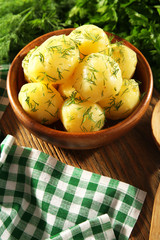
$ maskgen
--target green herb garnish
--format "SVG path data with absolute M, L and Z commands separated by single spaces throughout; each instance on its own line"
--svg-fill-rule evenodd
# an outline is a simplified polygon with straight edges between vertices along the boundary
M 106 31 L 111 32 L 127 40 L 133 44 L 143 53 L 150 63 L 154 77 L 154 83 L 157 89 L 160 91 L 160 70 L 159 66 L 160 58 L 160 33 L 159 29 L 160 17 L 160 5 L 157 0 L 148 0 L 142 1 L 136 0 L 122 1 L 118 0 L 108 1 L 100 1 L 72 0 L 65 1 L 63 0 L 40 0 L 40 2 L 36 0 L 15 1 L 11 0 L 3 1 L 5 0 L 0 0 L 0 61 L 1 64 L 10 63 L 19 51 L 21 49 L 31 41 L 41 35 L 58 29 L 65 28 L 76 27 L 87 23 L 96 25 L 102 28 Z

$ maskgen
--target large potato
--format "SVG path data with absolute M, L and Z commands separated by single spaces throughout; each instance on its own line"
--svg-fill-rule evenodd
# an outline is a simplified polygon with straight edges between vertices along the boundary
M 79 62 L 79 51 L 76 45 L 68 36 L 64 35 L 60 35 L 58 36 L 53 36 L 48 39 L 42 44 L 38 47 L 35 50 L 30 56 L 31 57 L 27 57 L 27 61 L 28 61 L 26 74 L 28 79 L 32 79 L 33 81 L 40 82 L 45 82 L 57 84 L 66 82 L 71 76 L 72 75 L 75 68 Z M 22 66 L 24 66 L 24 63 L 22 63 Z
M 108 37 L 104 31 L 100 28 L 94 25 L 84 25 L 77 28 L 70 33 L 69 36 L 77 45 L 79 49 L 81 54 L 85 56 L 90 54 L 92 53 L 99 52 L 106 48 L 106 47 L 109 43 L 109 41 Z
M 18 98 L 23 108 L 32 118 L 41 123 L 44 124 L 48 125 L 58 120 L 59 118 L 59 111 L 61 106 L 63 102 L 63 100 L 58 91 L 54 88 L 52 84 L 44 83 L 28 83 L 24 85 L 23 85 L 19 93 L 19 94 Z
M 117 42 L 117 43 L 109 45 L 106 49 L 108 53 L 109 57 L 110 56 L 118 63 L 122 73 L 122 78 L 125 79 L 129 79 L 133 77 L 136 68 L 137 62 L 137 56 L 135 52 L 133 50 L 126 46 L 122 44 Z
M 110 96 L 112 94 L 116 94 L 120 89 L 122 84 L 122 80 L 121 71 L 118 64 L 110 57 L 106 55 L 99 53 L 93 53 L 84 58 L 83 60 L 78 66 L 75 71 L 73 75 L 74 81 L 74 85 L 73 85 L 83 98 L 95 103 L 106 97 Z
M 138 83 L 133 79 L 127 80 L 128 79 L 124 79 L 123 82 L 120 92 L 117 94 L 112 95 L 100 101 L 99 104 L 105 111 L 105 114 L 106 118 L 114 120 L 122 119 L 125 118 L 130 115 L 137 106 L 139 104 L 140 98 L 140 92 Z
M 77 98 L 73 96 L 66 100 L 62 106 L 60 113 L 60 118 L 65 128 L 68 132 L 86 132 L 97 131 L 101 129 L 104 126 L 105 118 L 104 112 L 101 107 L 97 104 L 92 103 L 87 101 L 83 101 L 81 98 Z

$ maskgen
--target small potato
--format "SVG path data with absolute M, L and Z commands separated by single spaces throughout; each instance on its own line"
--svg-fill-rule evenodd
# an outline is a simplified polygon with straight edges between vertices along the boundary
M 133 50 L 126 46 L 122 44 L 117 42 L 117 43 L 109 45 L 106 49 L 107 51 L 109 56 L 110 56 L 118 63 L 122 73 L 122 78 L 125 79 L 131 79 L 133 76 L 136 68 L 137 62 L 137 56 L 135 52 Z
M 48 125 L 58 120 L 59 118 L 59 111 L 61 106 L 63 102 L 63 100 L 58 91 L 54 88 L 52 84 L 44 83 L 28 83 L 24 85 L 23 85 L 19 93 L 18 98 L 24 110 L 34 119 L 39 122 L 43 124 Z
M 35 50 L 30 56 L 27 60 L 28 61 L 27 70 L 26 74 L 28 79 L 32 79 L 35 82 L 44 82 L 58 84 L 66 82 L 72 75 L 75 68 L 79 62 L 79 51 L 76 45 L 68 36 L 64 35 L 61 35 L 57 36 L 53 36 L 48 39 L 42 44 L 38 47 Z M 22 63 L 22 66 L 24 66 L 24 63 Z
M 36 49 L 35 47 L 33 50 L 32 48 L 24 58 L 22 62 L 22 66 L 24 73 L 25 80 L 28 82 L 35 82 L 35 80 L 34 79 L 30 79 L 28 72 L 28 66 L 29 60 L 31 56 Z
M 83 98 L 88 100 L 94 103 L 99 101 L 104 98 L 110 96 L 111 94 L 115 94 L 119 92 L 120 89 L 122 84 L 122 80 L 121 71 L 118 64 L 110 57 L 106 55 L 99 53 L 93 53 L 84 58 L 84 59 L 78 66 L 75 71 L 73 75 L 74 81 L 75 82 L 73 86 L 75 87 L 75 88 Z
M 33 78 L 31 79 L 28 73 L 28 66 L 29 60 L 31 57 L 31 56 L 33 53 L 37 48 L 36 46 L 35 48 L 30 50 L 23 60 L 22 62 L 22 66 L 24 73 L 25 80 L 30 83 L 33 82 L 37 82 L 36 79 Z M 52 85 L 56 88 L 57 88 L 57 84 L 56 83 L 52 83 Z
M 62 97 L 65 99 L 71 96 L 72 94 L 75 90 L 75 88 L 73 86 L 74 82 L 72 76 L 69 80 L 68 78 L 68 81 L 64 83 L 59 85 L 58 90 Z
M 100 101 L 99 104 L 105 111 L 105 114 L 106 118 L 114 120 L 123 119 L 130 115 L 137 106 L 139 104 L 140 98 L 140 92 L 138 83 L 133 79 L 127 80 L 128 79 L 124 79 L 123 82 L 120 92 L 117 94 L 112 95 Z
M 68 132 L 86 132 L 97 131 L 101 129 L 104 125 L 105 120 L 105 116 L 103 111 L 101 107 L 97 104 L 92 103 L 87 101 L 83 101 L 81 98 L 77 98 L 73 96 L 66 100 L 62 106 L 60 113 L 60 118 L 65 128 Z
M 104 31 L 100 28 L 94 25 L 83 25 L 73 30 L 69 35 L 69 36 L 77 45 L 79 49 L 81 54 L 85 56 L 90 54 L 93 53 L 102 51 L 109 43 L 109 41 L 108 37 Z

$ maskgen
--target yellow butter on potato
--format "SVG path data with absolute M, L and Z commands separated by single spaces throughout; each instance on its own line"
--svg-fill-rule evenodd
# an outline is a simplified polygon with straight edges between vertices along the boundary
M 109 43 L 109 41 L 108 37 L 104 31 L 100 28 L 94 25 L 90 24 L 86 25 L 83 25 L 79 27 L 78 27 L 69 34 L 69 36 L 77 45 L 79 49 L 81 54 L 85 56 L 90 54 L 93 53 L 102 51 Z
M 128 117 L 133 111 L 136 108 L 140 101 L 140 92 L 138 83 L 133 79 L 124 79 L 123 82 L 120 92 L 117 94 L 112 94 L 108 97 L 100 101 L 99 104 L 105 111 L 106 118 L 114 120 L 122 119 Z
M 108 54 L 110 56 L 118 63 L 122 73 L 122 78 L 125 79 L 129 79 L 133 77 L 136 68 L 137 62 L 137 56 L 135 52 L 131 49 L 125 45 L 122 44 L 118 42 L 117 43 L 109 45 L 106 49 L 106 51 Z
M 28 83 L 23 85 L 19 93 L 18 98 L 22 106 L 22 107 L 26 112 L 29 115 L 34 119 L 40 123 L 48 125 L 58 120 L 59 118 L 59 111 L 63 102 L 63 100 L 61 96 L 58 91 L 54 88 L 52 84 L 44 83 Z
M 79 97 L 77 98 L 76 96 L 72 96 L 69 98 L 64 102 L 60 111 L 60 118 L 65 128 L 68 132 L 88 132 L 97 131 L 101 129 L 104 125 L 105 119 L 104 111 L 102 109 L 98 104 L 92 103 L 88 101 L 84 101 Z
M 122 80 L 121 71 L 118 64 L 110 57 L 106 55 L 99 53 L 92 53 L 83 59 L 83 60 L 78 66 L 75 71 L 73 75 L 74 81 L 75 82 L 73 86 L 80 94 L 83 98 L 95 103 L 106 97 L 116 93 L 120 90 L 122 84 Z
M 27 69 L 26 74 L 28 79 L 33 79 L 34 82 L 45 82 L 57 84 L 63 83 L 67 81 L 72 75 L 75 68 L 79 62 L 79 51 L 76 45 L 68 36 L 64 35 L 61 35 L 57 36 L 53 36 L 48 39 L 38 47 L 35 50 L 28 59 Z M 23 62 L 21 66 L 24 66 Z

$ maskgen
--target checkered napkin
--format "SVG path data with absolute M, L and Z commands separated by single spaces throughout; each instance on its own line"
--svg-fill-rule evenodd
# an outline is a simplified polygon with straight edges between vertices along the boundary
M 96 239 L 100 240 L 107 239 L 111 240 L 116 239 L 122 240 L 128 239 L 140 213 L 146 194 L 146 193 L 128 184 L 106 177 L 67 165 L 44 153 L 34 149 L 13 145 L 14 137 L 8 135 L 1 144 L 0 173 L 0 239 L 4 240 L 9 239 L 15 239 L 36 240 L 43 239 L 66 240 L 72 239 L 79 240 L 87 239 L 88 240 Z
M 106 177 L 67 165 L 44 153 L 34 149 L 22 147 L 14 145 L 14 137 L 9 135 L 3 140 L 0 146 L 0 239 L 3 240 L 48 240 L 52 239 L 57 240 L 93 240 L 95 239 L 100 240 L 107 239 L 112 240 L 116 239 L 120 240 L 124 240 L 128 239 L 140 213 L 143 203 L 145 199 L 146 193 L 128 184 Z M 0 68 L 0 118 L 1 118 L 8 103 L 5 80 L 9 65 Z
M 0 65 L 0 120 L 5 110 L 9 103 L 9 102 L 6 89 L 6 79 L 9 68 L 10 65 L 8 64 L 4 65 Z

